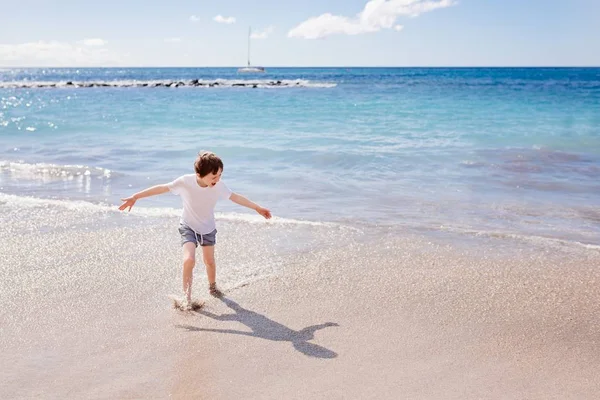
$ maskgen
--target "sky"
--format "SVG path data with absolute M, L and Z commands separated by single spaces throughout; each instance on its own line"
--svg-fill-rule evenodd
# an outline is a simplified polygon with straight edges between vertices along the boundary
M 160 0 L 105 0 L 101 1 L 63 0 L 0 0 L 0 67 L 123 66 L 241 66 L 246 64 L 248 33 L 251 26 L 251 64 L 266 66 L 600 66 L 600 0 L 307 0 L 297 1 L 275 0 L 224 0 L 218 1 Z

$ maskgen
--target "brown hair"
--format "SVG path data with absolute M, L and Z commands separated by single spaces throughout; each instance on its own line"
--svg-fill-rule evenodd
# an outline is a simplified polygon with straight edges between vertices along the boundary
M 218 156 L 211 152 L 207 151 L 203 151 L 199 153 L 197 158 L 194 164 L 195 171 L 202 178 L 210 173 L 217 174 L 219 170 L 223 170 L 223 162 Z

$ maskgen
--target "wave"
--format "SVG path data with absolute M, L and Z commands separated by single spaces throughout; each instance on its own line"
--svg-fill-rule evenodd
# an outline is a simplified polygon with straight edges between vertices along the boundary
M 273 217 L 271 220 L 266 220 L 261 216 L 253 214 L 233 213 L 216 213 L 215 216 L 217 220 L 221 220 L 234 222 L 255 223 L 271 223 L 279 225 L 303 225 L 323 227 L 340 227 L 341 225 L 332 223 L 304 220 L 300 220 L 277 217 Z
M 196 79 L 192 80 L 119 80 L 97 81 L 12 81 L 0 82 L 0 88 L 84 88 L 109 87 L 130 88 L 128 87 L 146 88 L 150 87 L 157 88 L 166 88 L 189 87 L 204 88 L 235 87 L 258 88 L 332 88 L 337 86 L 337 83 L 323 82 L 316 82 L 301 79 L 291 80 L 233 80 L 223 79 L 209 80 Z
M 108 169 L 97 167 L 92 167 L 81 165 L 60 165 L 44 163 L 39 163 L 31 164 L 23 162 L 16 162 L 0 160 L 0 173 L 9 174 L 23 179 L 49 178 L 69 180 L 80 176 L 94 178 L 106 179 L 120 175 Z
M 119 210 L 118 206 L 104 203 L 92 203 L 87 201 L 73 200 L 44 199 L 35 197 L 6 194 L 0 192 L 0 204 L 4 207 L 16 209 L 23 209 L 56 207 L 76 211 L 80 211 L 90 213 L 105 214 L 109 213 L 120 214 L 126 217 L 141 217 L 172 218 L 181 216 L 181 209 L 165 207 L 134 207 L 131 212 L 124 212 Z M 270 220 L 266 220 L 262 217 L 254 214 L 234 213 L 215 213 L 216 220 L 250 224 L 295 225 L 299 225 L 319 227 L 342 228 L 354 229 L 340 224 L 325 222 L 292 219 L 288 218 L 274 217 Z
M 457 233 L 479 237 L 484 237 L 500 239 L 509 239 L 541 245 L 549 245 L 572 246 L 581 247 L 590 250 L 600 251 L 600 245 L 585 243 L 577 241 L 543 236 L 527 235 L 507 232 L 493 231 L 483 231 L 459 228 L 441 227 L 442 231 Z

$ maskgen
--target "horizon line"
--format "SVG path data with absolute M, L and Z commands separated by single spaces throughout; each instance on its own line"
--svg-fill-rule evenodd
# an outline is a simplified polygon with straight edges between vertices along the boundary
M 261 65 L 261 67 L 278 69 L 291 68 L 311 68 L 315 69 L 322 68 L 332 69 L 357 68 L 365 69 L 402 68 L 437 68 L 441 69 L 460 68 L 551 68 L 600 68 L 600 65 L 457 65 L 453 66 L 435 65 L 430 66 L 424 65 L 405 66 L 397 65 L 364 66 L 358 65 L 337 65 L 309 66 Z M 182 68 L 215 69 L 237 69 L 243 67 L 237 66 L 151 66 L 79 66 L 75 65 L 71 66 L 4 66 L 0 65 L 0 69 L 39 69 L 43 68 L 64 69 L 70 69 L 74 68 L 83 69 L 96 69 L 101 68 L 105 69 L 120 68 L 130 69 L 157 68 L 169 69 Z

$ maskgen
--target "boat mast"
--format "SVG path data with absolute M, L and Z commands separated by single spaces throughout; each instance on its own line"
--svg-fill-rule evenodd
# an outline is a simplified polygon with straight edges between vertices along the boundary
M 250 45 L 251 31 L 251 27 L 249 27 L 248 36 L 248 49 L 247 64 L 249 68 L 250 66 Z

